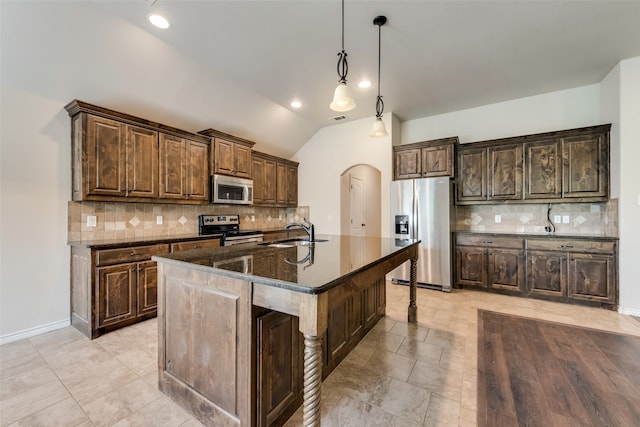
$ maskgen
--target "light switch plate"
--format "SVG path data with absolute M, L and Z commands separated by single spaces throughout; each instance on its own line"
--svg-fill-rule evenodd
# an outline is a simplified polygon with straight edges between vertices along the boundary
M 501 216 L 500 214 L 496 214 L 494 218 L 495 223 L 501 223 Z
M 156 218 L 156 224 L 158 225 L 162 225 L 163 223 L 163 216 L 161 215 L 157 215 Z
M 87 227 L 96 227 L 97 225 L 97 217 L 93 215 L 88 215 L 87 218 Z
M 561 223 L 562 221 L 561 215 L 554 215 L 554 223 Z
M 567 224 L 571 223 L 570 222 L 570 216 L 568 215 L 563 215 L 562 218 L 562 223 Z

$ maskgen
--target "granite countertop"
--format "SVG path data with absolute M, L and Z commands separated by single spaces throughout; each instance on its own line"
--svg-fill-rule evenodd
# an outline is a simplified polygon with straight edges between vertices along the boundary
M 267 244 L 254 243 L 218 248 L 201 249 L 154 256 L 152 259 L 159 262 L 183 266 L 189 263 L 189 268 L 210 272 L 213 268 L 216 273 L 221 275 L 312 294 L 321 293 L 341 283 L 350 276 L 364 270 L 408 246 L 419 242 L 415 240 L 398 240 L 390 238 L 331 235 L 320 235 L 316 237 L 327 241 L 316 243 L 312 246 L 296 245 L 288 240 L 281 241 L 283 247 L 274 247 Z
M 618 241 L 620 237 L 602 235 L 572 234 L 549 233 L 545 232 L 505 232 L 483 231 L 455 231 L 452 233 L 461 234 L 472 234 L 496 236 L 526 238 L 570 239 L 593 240 L 614 241 Z
M 218 238 L 222 237 L 222 234 L 201 235 L 195 234 L 183 234 L 185 235 L 165 236 L 158 236 L 131 238 L 111 239 L 98 239 L 92 240 L 70 241 L 66 244 L 70 246 L 82 246 L 90 248 L 112 248 L 151 244 L 173 243 L 182 241 Z

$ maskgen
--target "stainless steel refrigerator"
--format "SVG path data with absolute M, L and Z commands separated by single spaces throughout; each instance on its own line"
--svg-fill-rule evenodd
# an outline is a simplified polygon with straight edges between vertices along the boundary
M 417 276 L 418 286 L 451 292 L 451 242 L 450 223 L 451 201 L 451 183 L 449 177 L 439 177 L 408 180 L 392 181 L 391 186 L 391 236 L 395 238 L 398 245 L 402 246 L 402 240 L 409 239 L 421 239 L 418 263 Z M 393 282 L 405 284 L 410 280 L 410 270 L 409 263 L 405 263 L 390 273 Z

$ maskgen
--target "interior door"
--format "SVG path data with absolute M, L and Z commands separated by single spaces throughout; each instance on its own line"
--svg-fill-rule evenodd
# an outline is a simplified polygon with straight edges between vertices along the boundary
M 365 223 L 364 200 L 364 180 L 356 177 L 350 176 L 350 235 L 357 236 L 362 236 L 366 235 Z

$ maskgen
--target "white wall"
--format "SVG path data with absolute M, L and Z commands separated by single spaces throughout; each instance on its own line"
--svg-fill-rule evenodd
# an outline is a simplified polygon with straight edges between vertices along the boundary
M 599 97 L 599 84 L 586 86 L 538 95 L 469 109 L 402 122 L 400 132 L 402 144 L 455 136 L 459 137 L 461 143 L 473 142 L 485 140 L 544 132 L 601 124 Z
M 316 226 L 316 234 L 340 234 L 340 176 L 353 165 L 366 164 L 376 167 L 381 173 L 381 224 L 389 224 L 389 183 L 392 179 L 392 154 L 391 143 L 393 131 L 392 124 L 392 114 L 386 113 L 384 119 L 389 136 L 382 138 L 372 138 L 368 136 L 375 117 L 322 128 L 294 155 L 293 159 L 299 162 L 299 204 L 310 207 L 310 219 Z M 389 236 L 388 227 L 382 227 L 382 236 Z
M 632 59 L 625 60 L 620 63 L 620 184 L 619 211 L 620 247 L 620 312 L 640 316 L 640 263 L 637 258 L 640 253 L 640 168 L 638 164 L 640 157 L 640 56 Z

